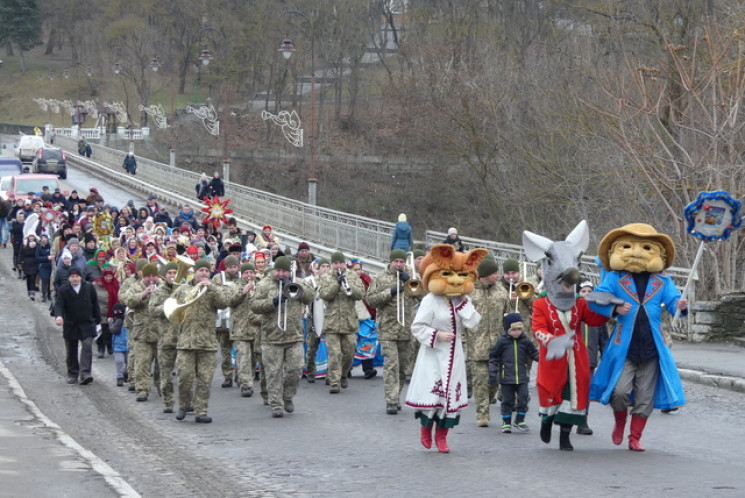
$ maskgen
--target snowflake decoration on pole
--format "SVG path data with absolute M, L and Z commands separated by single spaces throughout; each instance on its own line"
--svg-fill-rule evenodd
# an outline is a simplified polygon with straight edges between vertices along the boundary
M 212 225 L 215 229 L 219 228 L 221 222 L 226 226 L 228 222 L 227 216 L 235 211 L 226 207 L 230 203 L 230 199 L 220 200 L 218 196 L 216 196 L 212 199 L 205 197 L 204 200 L 207 205 L 200 210 L 207 215 L 204 220 L 204 225 Z
M 732 231 L 738 229 L 742 224 L 742 219 L 740 214 L 741 202 L 733 199 L 728 192 L 720 190 L 712 192 L 700 192 L 696 200 L 685 207 L 684 213 L 687 223 L 687 232 L 705 242 L 716 240 L 726 240 L 730 236 Z

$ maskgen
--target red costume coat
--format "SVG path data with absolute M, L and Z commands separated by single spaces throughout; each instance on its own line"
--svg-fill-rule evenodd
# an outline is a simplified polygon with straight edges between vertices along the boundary
M 607 321 L 606 317 L 591 311 L 583 298 L 578 298 L 574 306 L 567 314 L 569 328 L 575 332 L 574 346 L 562 357 L 550 360 L 546 359 L 547 345 L 550 340 L 557 336 L 565 335 L 567 332 L 560 318 L 560 311 L 544 296 L 533 302 L 532 328 L 535 339 L 539 341 L 539 360 L 537 378 L 537 389 L 541 408 L 561 404 L 563 388 L 569 383 L 571 396 L 570 402 L 572 410 L 585 410 L 588 405 L 591 374 L 587 349 L 582 337 L 581 328 L 583 322 L 591 326 L 601 326 Z

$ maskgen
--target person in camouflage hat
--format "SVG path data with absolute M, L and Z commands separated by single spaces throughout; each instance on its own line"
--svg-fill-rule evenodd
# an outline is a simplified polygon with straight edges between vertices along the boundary
M 160 377 L 160 390 L 163 402 L 163 413 L 173 413 L 174 397 L 174 385 L 171 373 L 174 369 L 177 353 L 176 347 L 178 326 L 172 323 L 166 318 L 163 307 L 165 300 L 169 298 L 178 286 L 174 281 L 178 271 L 178 263 L 167 263 L 161 270 L 163 281 L 156 289 L 151 296 L 148 305 L 150 315 L 159 334 L 157 346 L 157 360 L 160 371 L 164 373 Z
M 179 327 L 177 346 L 178 398 L 179 407 L 176 416 L 176 420 L 184 420 L 188 406 L 193 406 L 197 423 L 209 423 L 213 420 L 207 414 L 212 381 L 216 365 L 217 344 L 213 330 L 216 310 L 237 304 L 248 291 L 245 287 L 235 286 L 228 287 L 212 285 L 209 278 L 211 262 L 200 259 L 194 264 L 194 277 L 189 284 L 181 285 L 172 296 L 179 302 L 185 302 L 197 285 L 205 287 L 204 294 L 186 308 L 184 320 Z
M 143 265 L 141 272 L 142 278 L 128 287 L 120 299 L 123 304 L 134 311 L 135 349 L 136 362 L 134 376 L 138 402 L 148 401 L 152 364 L 156 361 L 157 345 L 159 334 L 155 321 L 151 315 L 148 306 L 149 299 L 160 282 L 157 267 L 151 263 Z M 159 389 L 159 380 L 156 375 L 156 385 Z
M 255 294 L 256 279 L 255 266 L 250 263 L 243 263 L 240 268 L 240 279 L 244 285 L 249 285 L 249 291 L 245 298 L 238 304 L 231 308 L 232 327 L 230 329 L 230 338 L 236 350 L 236 375 L 242 397 L 251 397 L 253 393 L 254 372 L 256 363 L 254 357 L 255 341 L 260 329 L 261 321 L 261 316 L 253 312 L 250 307 L 250 303 Z
M 224 379 L 221 387 L 226 388 L 232 387 L 234 374 L 232 364 L 231 351 L 232 347 L 230 339 L 231 321 L 231 309 L 217 310 L 217 316 L 215 324 L 216 328 L 216 336 L 220 346 L 221 358 L 220 368 Z M 214 275 L 212 279 L 212 284 L 217 285 L 230 286 L 238 283 L 240 276 L 240 260 L 235 255 L 231 254 L 223 259 L 222 263 L 225 269 Z
M 503 321 L 505 314 L 510 313 L 509 293 L 499 283 L 500 276 L 499 267 L 493 256 L 489 255 L 483 259 L 478 268 L 478 278 L 474 285 L 474 290 L 471 295 L 471 299 L 476 310 L 481 316 L 481 320 L 475 328 L 466 329 L 465 333 L 467 340 L 465 345 L 467 369 L 472 387 L 474 399 L 476 403 L 476 415 L 478 427 L 488 427 L 490 419 L 490 403 L 496 394 L 497 385 L 489 386 L 489 353 L 504 332 Z
M 369 304 L 377 309 L 376 319 L 378 334 L 384 360 L 384 394 L 387 414 L 396 415 L 400 408 L 399 396 L 406 379 L 406 370 L 411 357 L 411 324 L 414 314 L 415 299 L 404 292 L 406 282 L 412 278 L 405 268 L 407 254 L 401 249 L 393 249 L 390 254 L 388 267 L 374 278 L 368 290 L 366 298 Z M 398 321 L 401 311 L 403 311 L 403 324 Z M 403 310 L 398 309 L 403 305 Z
M 292 297 L 288 297 L 286 292 L 287 286 L 291 284 L 290 277 L 290 260 L 285 256 L 280 256 L 275 260 L 270 279 L 266 278 L 257 286 L 255 294 L 250 303 L 251 310 L 255 313 L 261 315 L 262 359 L 266 371 L 268 398 L 272 417 L 279 418 L 283 416 L 283 411 L 289 413 L 294 411 L 293 398 L 297 391 L 303 365 L 303 328 L 302 319 L 305 307 L 313 301 L 313 290 L 304 280 L 298 279 L 293 283 L 301 290 Z M 283 289 L 280 293 L 280 283 Z
M 127 378 L 130 384 L 128 390 L 134 393 L 136 389 L 135 382 L 135 363 L 136 359 L 135 342 L 135 338 L 137 331 L 133 320 L 134 314 L 134 310 L 128 308 L 125 314 L 124 326 L 128 328 L 129 332 L 127 346 L 129 350 L 127 369 Z M 135 273 L 123 281 L 120 286 L 118 297 L 120 302 L 124 303 L 124 299 L 128 292 L 130 287 L 136 284 L 142 280 L 142 270 L 145 265 L 148 264 L 148 260 L 144 258 L 139 258 L 135 264 Z
M 355 308 L 355 301 L 362 299 L 364 292 L 363 282 L 355 272 L 347 271 L 344 254 L 337 250 L 331 256 L 331 270 L 327 272 L 321 277 L 319 285 L 319 295 L 326 302 L 323 330 L 326 335 L 326 343 L 328 354 L 328 364 L 327 377 L 330 387 L 330 394 L 338 394 L 341 388 L 348 387 L 347 373 L 351 370 L 356 347 L 356 335 L 359 325 Z

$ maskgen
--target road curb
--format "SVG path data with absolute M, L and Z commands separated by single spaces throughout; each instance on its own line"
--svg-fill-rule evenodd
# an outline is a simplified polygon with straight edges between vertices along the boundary
M 714 387 L 726 389 L 737 392 L 745 393 L 745 379 L 724 375 L 710 374 L 703 371 L 682 368 L 678 368 L 681 379 L 700 384 Z

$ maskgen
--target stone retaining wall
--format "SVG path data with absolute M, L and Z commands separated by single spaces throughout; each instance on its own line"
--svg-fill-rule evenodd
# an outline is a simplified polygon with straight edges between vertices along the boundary
M 700 301 L 692 304 L 691 309 L 694 315 L 690 330 L 691 338 L 694 342 L 719 342 L 745 340 L 745 292 L 740 291 L 725 294 L 720 301 Z

